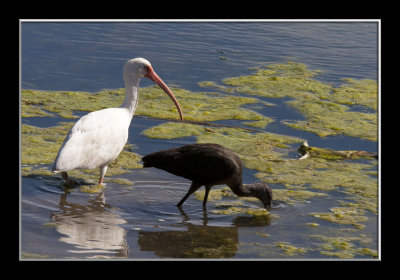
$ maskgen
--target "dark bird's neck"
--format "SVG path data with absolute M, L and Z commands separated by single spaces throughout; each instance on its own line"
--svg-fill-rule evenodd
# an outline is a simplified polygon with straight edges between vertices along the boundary
M 254 189 L 254 185 L 256 184 L 244 184 L 241 182 L 234 185 L 230 186 L 231 190 L 238 196 L 243 197 L 257 197 L 256 194 L 257 192 L 255 187 Z
M 264 183 L 243 184 L 242 182 L 231 185 L 230 186 L 231 190 L 237 195 L 240 197 L 253 197 L 257 198 L 262 201 L 265 205 L 270 205 L 270 203 L 272 199 L 272 192 L 270 188 Z

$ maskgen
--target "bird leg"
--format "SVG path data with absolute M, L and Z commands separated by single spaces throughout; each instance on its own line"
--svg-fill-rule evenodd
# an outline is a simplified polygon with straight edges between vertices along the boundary
M 68 176 L 67 172 L 61 172 L 62 177 L 66 182 L 67 184 L 72 186 L 75 182 L 76 181 L 71 180 Z
M 205 185 L 205 193 L 203 203 L 203 207 L 206 207 L 207 200 L 209 192 L 211 188 L 211 186 L 209 186 Z
M 99 185 L 102 185 L 103 183 L 104 177 L 106 173 L 107 169 L 107 166 L 102 166 L 104 167 L 100 167 L 100 172 Z
M 189 196 L 202 186 L 201 184 L 194 182 L 193 181 L 187 193 L 186 194 L 180 201 L 177 205 L 179 208 Z

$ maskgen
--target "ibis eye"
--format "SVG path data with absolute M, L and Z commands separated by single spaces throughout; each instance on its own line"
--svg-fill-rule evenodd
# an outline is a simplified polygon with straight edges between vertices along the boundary
M 146 72 L 149 71 L 149 67 L 148 66 L 144 66 L 144 69 Z

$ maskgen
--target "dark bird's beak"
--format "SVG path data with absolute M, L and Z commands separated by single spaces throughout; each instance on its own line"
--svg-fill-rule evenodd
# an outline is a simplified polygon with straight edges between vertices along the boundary
M 272 207 L 272 202 L 271 201 L 267 203 L 264 203 L 264 206 L 266 210 L 271 211 Z

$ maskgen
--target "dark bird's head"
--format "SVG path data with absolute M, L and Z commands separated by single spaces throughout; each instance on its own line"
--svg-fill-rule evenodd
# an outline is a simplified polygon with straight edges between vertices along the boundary
M 270 211 L 272 207 L 272 201 L 273 197 L 272 190 L 266 183 L 259 182 L 261 183 L 258 183 L 252 184 L 252 187 L 254 196 L 261 200 L 263 203 L 266 210 Z

